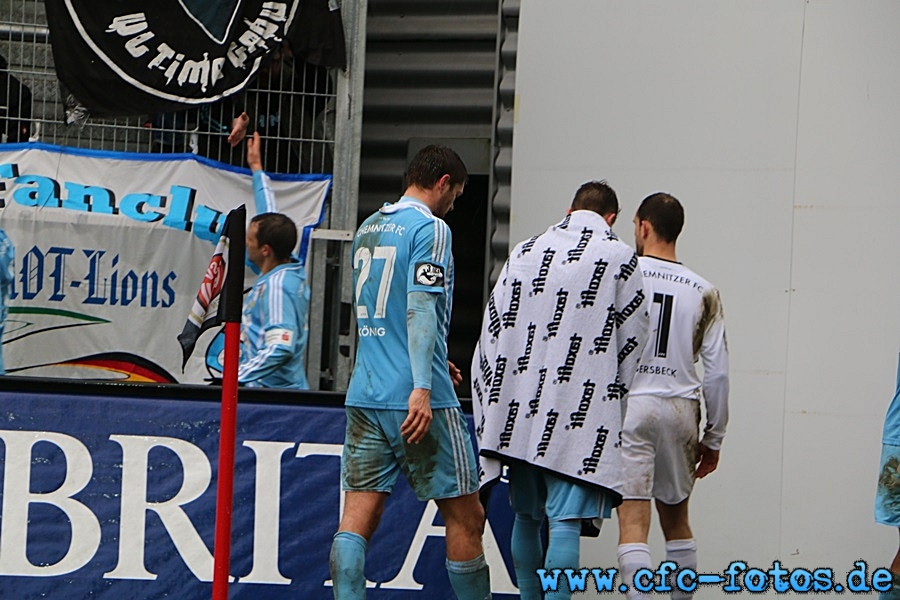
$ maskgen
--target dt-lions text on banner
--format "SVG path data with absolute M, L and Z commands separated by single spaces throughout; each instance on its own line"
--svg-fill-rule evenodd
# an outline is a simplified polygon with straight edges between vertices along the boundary
M 215 335 L 212 331 L 201 337 L 196 351 L 182 374 L 181 349 L 177 341 L 229 210 L 242 204 L 253 205 L 251 172 L 191 155 L 160 155 L 90 151 L 39 144 L 9 144 L 0 149 L 0 224 L 16 247 L 15 277 L 3 344 L 7 373 L 22 375 L 163 382 L 202 382 L 209 377 L 204 356 Z M 331 178 L 325 175 L 271 175 L 271 184 L 279 210 L 293 219 L 307 241 L 310 230 L 320 223 Z
M 209 599 L 213 570 L 219 406 L 214 402 L 0 392 L 5 414 L 0 429 L 2 501 L 0 520 L 0 598 Z M 230 598 L 324 600 L 332 597 L 328 554 L 341 511 L 340 460 L 345 425 L 343 409 L 305 406 L 243 405 L 239 408 L 236 453 Z M 403 480 L 390 497 L 378 532 L 369 545 L 366 571 L 369 600 L 395 600 L 452 597 L 445 569 L 445 533 L 434 503 L 420 503 Z M 505 486 L 495 488 L 484 539 L 496 599 L 515 593 L 508 545 L 512 520 Z

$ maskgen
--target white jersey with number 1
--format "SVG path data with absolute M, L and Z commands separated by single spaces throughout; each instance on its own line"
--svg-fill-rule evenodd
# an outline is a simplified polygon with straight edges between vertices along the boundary
M 718 291 L 707 281 L 680 263 L 644 256 L 639 261 L 650 310 L 650 327 L 649 336 L 630 393 L 630 397 L 647 395 L 662 398 L 686 398 L 700 401 L 701 395 L 706 399 L 707 423 L 702 443 L 711 449 L 718 450 L 724 437 L 728 416 L 728 357 L 722 306 Z M 702 363 L 704 372 L 702 382 L 694 365 L 699 359 Z

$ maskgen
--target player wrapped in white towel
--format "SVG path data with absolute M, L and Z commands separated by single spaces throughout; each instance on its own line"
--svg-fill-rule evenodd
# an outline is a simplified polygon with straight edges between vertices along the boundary
M 574 210 L 561 222 L 514 248 L 491 295 L 472 365 L 472 396 L 480 458 L 482 487 L 499 477 L 503 462 L 520 461 L 612 492 L 618 504 L 622 484 L 620 438 L 626 399 L 647 334 L 649 299 L 645 297 L 636 252 L 616 237 L 603 217 L 590 210 Z

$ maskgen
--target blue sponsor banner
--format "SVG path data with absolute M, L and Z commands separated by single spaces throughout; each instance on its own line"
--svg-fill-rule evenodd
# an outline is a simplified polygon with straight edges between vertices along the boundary
M 59 598 L 198 599 L 211 597 L 218 445 L 219 403 L 210 401 L 149 399 L 119 396 L 2 391 L 0 445 L 2 488 L 0 523 L 0 598 Z M 332 598 L 327 557 L 341 511 L 340 460 L 345 422 L 343 409 L 311 406 L 244 404 L 239 407 L 234 502 L 230 598 L 303 599 Z M 434 503 L 420 503 L 402 478 L 387 504 L 382 523 L 369 546 L 366 571 L 369 599 L 444 598 L 452 596 L 444 565 L 444 529 Z M 496 599 L 515 593 L 509 545 L 512 518 L 504 484 L 493 492 L 484 542 Z

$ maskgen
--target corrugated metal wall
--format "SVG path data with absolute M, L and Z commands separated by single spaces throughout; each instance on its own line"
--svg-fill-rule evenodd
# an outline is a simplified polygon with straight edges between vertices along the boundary
M 453 234 L 457 268 L 454 317 L 451 327 L 450 352 L 452 360 L 469 361 L 478 330 L 494 261 L 505 261 L 507 250 L 512 129 L 512 67 L 515 63 L 514 40 L 506 32 L 510 22 L 517 20 L 518 2 L 498 0 L 368 0 L 365 88 L 360 165 L 359 218 L 360 222 L 385 202 L 394 201 L 402 191 L 403 175 L 410 154 L 426 142 L 440 141 L 457 149 L 469 166 L 470 182 L 465 195 L 448 218 Z M 498 205 L 500 222 L 496 224 L 491 205 Z M 498 172 L 493 169 L 494 160 L 504 164 Z M 467 396 L 465 381 L 460 393 Z
M 487 270 L 489 275 L 489 286 L 493 286 L 498 277 L 509 251 L 509 227 L 511 196 L 513 130 L 515 117 L 515 80 L 518 34 L 518 25 L 521 0 L 501 0 L 501 13 L 497 94 L 496 98 L 494 180 L 492 206 L 491 262 Z
M 410 139 L 491 138 L 498 6 L 497 0 L 369 0 L 360 182 L 359 213 L 363 219 L 386 201 L 395 199 L 401 188 Z

